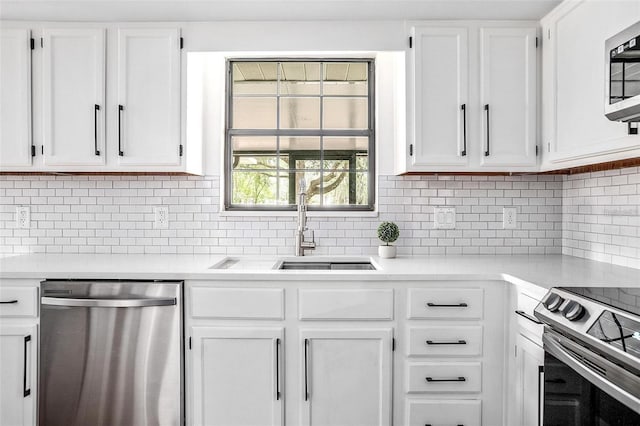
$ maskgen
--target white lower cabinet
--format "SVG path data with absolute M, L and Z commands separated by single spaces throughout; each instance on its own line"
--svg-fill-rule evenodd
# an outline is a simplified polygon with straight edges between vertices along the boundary
M 193 418 L 191 424 L 217 426 L 247 426 L 251 425 L 274 426 L 283 424 L 283 366 L 284 328 L 278 327 L 192 327 L 192 372 Z
M 450 425 L 481 426 L 481 401 L 477 400 L 433 400 L 427 401 L 416 400 L 408 402 L 407 417 L 407 426 L 431 426 Z
M 544 378 L 543 372 L 544 360 L 544 351 L 542 347 L 520 334 L 518 334 L 516 338 L 515 362 L 516 370 L 515 391 L 517 424 L 523 426 L 537 426 L 540 424 L 539 420 L 542 410 Z
M 37 324 L 28 325 L 0 325 L 0 425 L 14 426 L 27 426 L 36 424 L 36 408 L 37 394 L 36 390 L 37 378 Z
M 392 354 L 392 328 L 374 329 L 370 328 L 334 329 L 326 328 L 318 329 L 306 328 L 300 330 L 302 369 L 301 367 L 302 406 L 300 410 L 300 425 L 327 426 L 382 426 L 391 424 Z

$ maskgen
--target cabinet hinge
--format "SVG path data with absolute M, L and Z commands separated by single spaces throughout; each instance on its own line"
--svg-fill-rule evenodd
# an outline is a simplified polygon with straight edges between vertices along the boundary
M 36 156 L 36 147 L 35 145 L 31 145 L 31 156 L 34 157 Z
M 35 49 L 35 40 L 34 38 L 30 38 L 30 49 L 33 50 Z
M 181 143 L 179 146 L 179 156 L 181 156 L 182 158 L 183 154 L 183 146 Z
M 411 35 L 409 38 L 409 48 L 412 48 L 413 46 L 413 38 Z
M 396 347 L 396 339 L 394 338 L 392 338 L 392 351 L 395 351 Z
M 180 45 L 180 49 L 183 49 L 184 45 L 184 41 L 183 37 L 180 37 L 180 42 L 179 40 Z
M 410 144 L 409 149 L 409 155 L 412 156 L 413 156 L 413 144 Z
M 188 342 L 188 347 L 190 351 L 192 348 L 192 337 L 189 337 Z
M 539 39 L 537 36 L 535 39 L 535 47 L 538 48 L 539 46 Z
M 43 39 L 41 36 L 40 41 L 41 48 L 45 47 L 43 45 Z

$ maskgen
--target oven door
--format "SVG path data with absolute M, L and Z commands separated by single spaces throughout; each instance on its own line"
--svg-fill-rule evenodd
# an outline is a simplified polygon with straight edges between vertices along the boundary
M 617 365 L 612 363 L 573 341 L 547 328 L 543 336 L 545 353 L 544 372 L 544 407 L 543 426 L 623 426 L 640 425 L 640 378 Z

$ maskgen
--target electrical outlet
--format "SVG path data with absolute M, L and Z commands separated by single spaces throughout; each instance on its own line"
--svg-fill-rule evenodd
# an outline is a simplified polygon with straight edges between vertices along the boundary
M 512 207 L 504 207 L 503 210 L 503 229 L 513 229 L 517 227 L 517 209 Z
M 168 207 L 154 207 L 154 229 L 168 229 Z
M 434 210 L 434 229 L 454 229 L 456 222 L 456 217 L 455 208 L 439 208 L 435 207 Z
M 16 227 L 22 229 L 30 229 L 30 207 L 26 206 L 20 206 L 16 208 Z

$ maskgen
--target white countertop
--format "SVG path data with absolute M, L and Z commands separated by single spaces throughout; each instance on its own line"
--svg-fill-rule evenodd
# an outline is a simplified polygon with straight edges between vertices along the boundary
M 370 259 L 380 269 L 376 271 L 324 271 L 294 270 L 282 271 L 271 269 L 281 257 L 271 256 L 231 256 L 238 261 L 231 269 L 211 269 L 211 267 L 224 261 L 226 256 L 192 255 L 100 255 L 70 254 L 32 254 L 0 258 L 0 278 L 57 279 L 187 279 L 233 280 L 315 280 L 324 281 L 347 280 L 365 281 L 404 280 L 504 280 L 517 284 L 532 284 L 545 288 L 561 286 L 585 286 L 640 287 L 640 270 L 563 255 L 467 256 L 401 256 L 395 259 L 381 259 L 377 257 L 356 257 L 361 260 Z M 309 256 L 295 260 L 321 260 L 323 257 Z M 335 256 L 335 258 L 356 259 L 353 257 Z

